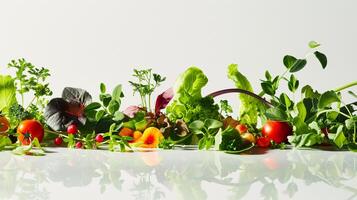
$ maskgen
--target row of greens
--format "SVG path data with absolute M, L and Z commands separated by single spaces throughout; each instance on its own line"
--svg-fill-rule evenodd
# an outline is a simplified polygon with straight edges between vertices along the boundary
M 295 73 L 305 68 L 310 57 L 316 57 L 324 70 L 327 65 L 327 57 L 317 49 L 321 45 L 313 41 L 308 44 L 311 52 L 301 59 L 287 54 L 283 59 L 284 70 L 281 75 L 273 75 L 267 70 L 261 84 L 261 92 L 256 93 L 247 77 L 239 71 L 237 64 L 228 65 L 228 78 L 234 82 L 235 88 L 220 90 L 207 95 L 202 95 L 202 90 L 208 82 L 208 78 L 200 68 L 192 66 L 179 76 L 174 86 L 157 96 L 155 104 L 152 103 L 154 91 L 167 79 L 149 69 L 134 69 L 133 81 L 128 82 L 132 85 L 134 94 L 139 94 L 142 105 L 134 105 L 122 110 L 121 106 L 124 96 L 121 85 L 116 85 L 111 92 L 104 83 L 100 84 L 99 101 L 93 101 L 91 95 L 83 89 L 68 87 L 64 89 L 61 97 L 48 100 L 52 93 L 47 80 L 50 75 L 49 69 L 35 66 L 24 59 L 12 60 L 7 67 L 14 70 L 14 75 L 0 75 L 0 150 L 12 149 L 17 154 L 43 155 L 45 151 L 42 146 L 67 146 L 71 148 L 101 149 L 106 148 L 112 151 L 131 151 L 138 148 L 172 148 L 178 145 L 198 145 L 199 150 L 213 148 L 231 153 L 239 153 L 256 147 L 267 148 L 285 148 L 288 143 L 298 148 L 305 147 L 317 147 L 321 145 L 327 145 L 333 148 L 357 150 L 356 136 L 357 122 L 356 110 L 357 102 L 345 103 L 342 99 L 341 91 L 357 85 L 356 81 L 336 89 L 323 92 L 318 92 L 309 85 L 301 87 Z M 216 103 L 214 97 L 229 93 L 238 93 L 240 102 L 238 118 L 232 117 L 233 109 L 226 99 Z M 287 84 L 288 92 L 280 92 L 283 84 Z M 294 102 L 295 97 L 300 90 L 301 99 Z M 349 94 L 356 98 L 356 94 L 349 90 Z M 29 104 L 25 105 L 25 99 L 30 99 Z

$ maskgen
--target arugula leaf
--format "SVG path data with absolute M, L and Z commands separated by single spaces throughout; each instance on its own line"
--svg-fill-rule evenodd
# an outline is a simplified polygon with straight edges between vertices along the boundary
M 9 137 L 5 136 L 1 136 L 0 134 L 0 151 L 1 151 L 7 146 L 12 144 L 12 143 Z
M 242 123 L 251 125 L 255 125 L 257 122 L 257 118 L 258 114 L 260 111 L 264 111 L 266 108 L 264 104 L 258 100 L 245 94 L 239 94 L 240 104 L 241 102 L 240 109 L 240 119 Z M 239 89 L 243 89 L 248 91 L 253 92 L 253 88 L 248 80 L 243 74 L 238 71 L 238 65 L 236 64 L 231 64 L 228 68 L 228 78 L 235 82 L 236 87 Z
M 0 111 L 7 112 L 11 105 L 17 103 L 16 98 L 16 88 L 14 84 L 14 81 L 11 76 L 6 76 L 0 75 Z
M 337 92 L 332 91 L 328 91 L 324 93 L 320 96 L 318 104 L 318 106 L 320 109 L 331 106 L 331 104 L 336 102 L 340 102 L 340 99 L 336 93 Z

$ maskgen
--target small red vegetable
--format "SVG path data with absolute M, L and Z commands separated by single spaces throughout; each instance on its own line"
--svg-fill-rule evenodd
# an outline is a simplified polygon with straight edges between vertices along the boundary
M 23 145 L 28 145 L 35 139 L 33 138 L 37 138 L 39 142 L 42 142 L 42 140 L 44 136 L 44 131 L 43 127 L 41 123 L 35 120 L 31 119 L 32 120 L 25 120 L 21 122 L 17 129 L 18 139 Z
M 68 126 L 67 129 L 67 133 L 70 134 L 76 134 L 78 131 L 77 125 L 73 124 L 72 124 Z
M 98 134 L 95 139 L 97 141 L 95 142 L 101 143 L 105 140 L 104 139 L 103 135 L 99 134 Z
M 257 146 L 264 148 L 267 148 L 271 145 L 270 140 L 269 138 L 263 137 L 259 137 L 256 142 Z
M 75 146 L 77 147 L 75 148 L 81 149 L 83 145 L 82 142 L 77 142 Z
M 63 139 L 60 137 L 58 137 L 54 139 L 54 144 L 58 146 L 59 146 L 63 143 Z
M 263 127 L 262 132 L 263 136 L 267 137 L 268 138 L 278 144 L 287 141 L 287 136 L 291 134 L 292 132 L 292 128 L 287 122 L 277 121 L 270 121 L 269 119 Z

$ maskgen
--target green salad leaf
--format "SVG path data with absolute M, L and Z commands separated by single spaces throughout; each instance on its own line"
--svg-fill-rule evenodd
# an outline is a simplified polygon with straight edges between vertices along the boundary
M 193 66 L 187 69 L 176 81 L 174 91 L 175 93 L 173 102 L 167 107 L 166 112 L 169 119 L 174 122 L 182 118 L 186 123 L 190 123 L 196 120 L 204 121 L 206 119 L 219 119 L 220 116 L 219 111 L 219 106 L 216 104 L 211 96 L 203 97 L 201 93 L 202 89 L 207 83 L 208 79 L 204 73 L 198 68 Z
M 239 94 L 239 98 L 241 103 L 240 108 L 240 121 L 245 124 L 255 125 L 257 122 L 258 113 L 265 110 L 266 108 L 264 104 L 258 100 L 252 97 L 245 94 Z M 243 74 L 238 71 L 238 65 L 236 64 L 231 64 L 228 68 L 228 78 L 235 82 L 236 87 L 239 89 L 243 89 L 248 91 L 253 92 L 253 88 L 248 80 Z
M 16 89 L 14 83 L 14 81 L 11 76 L 6 76 L 0 75 L 0 111 L 4 111 L 6 112 L 9 108 L 9 107 L 17 102 L 16 99 Z

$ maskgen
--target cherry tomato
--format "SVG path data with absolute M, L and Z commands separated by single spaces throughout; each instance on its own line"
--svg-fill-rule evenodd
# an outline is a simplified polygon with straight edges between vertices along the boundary
M 247 126 L 243 124 L 239 124 L 234 128 L 241 134 L 246 133 L 248 130 Z
M 6 133 L 8 130 L 10 126 L 8 119 L 5 117 L 0 115 L 0 133 Z
M 263 136 L 264 136 L 272 140 L 276 143 L 279 144 L 283 142 L 287 141 L 287 136 L 291 134 L 292 132 L 292 128 L 287 122 L 275 121 L 270 121 L 269 119 L 263 127 L 262 132 Z
M 63 139 L 60 137 L 58 137 L 54 139 L 54 144 L 58 146 L 59 146 L 63 143 Z
M 67 133 L 70 134 L 76 134 L 78 131 L 77 125 L 73 124 L 72 124 L 68 126 L 67 129 Z
M 77 149 L 81 149 L 83 145 L 82 142 L 77 142 L 75 145 L 75 146 Z
M 271 145 L 270 140 L 269 138 L 263 137 L 258 137 L 256 143 L 257 141 L 257 145 L 258 147 L 267 148 Z
M 18 136 L 18 140 L 24 145 L 29 145 L 32 140 L 34 140 L 34 138 L 37 138 L 39 141 L 40 143 L 43 139 L 44 135 L 44 131 L 43 127 L 41 123 L 37 121 L 32 119 L 33 120 L 25 120 L 21 122 L 17 129 Z M 31 137 L 31 141 L 30 139 Z
M 96 142 L 101 143 L 105 140 L 104 139 L 103 135 L 99 134 L 95 137 Z

